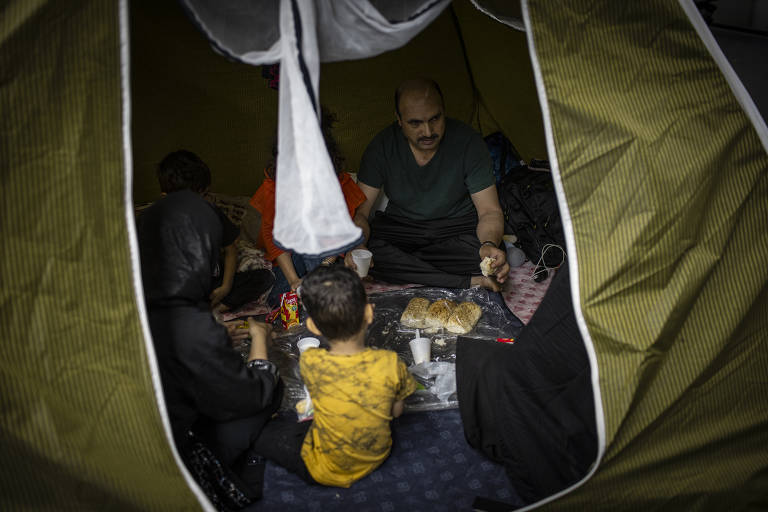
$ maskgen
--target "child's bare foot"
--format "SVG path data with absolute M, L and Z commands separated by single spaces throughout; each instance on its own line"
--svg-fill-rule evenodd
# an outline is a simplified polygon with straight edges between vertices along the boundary
M 482 287 L 490 290 L 496 292 L 500 291 L 501 287 L 499 283 L 493 278 L 480 275 L 481 276 L 472 276 L 471 279 L 470 287 Z

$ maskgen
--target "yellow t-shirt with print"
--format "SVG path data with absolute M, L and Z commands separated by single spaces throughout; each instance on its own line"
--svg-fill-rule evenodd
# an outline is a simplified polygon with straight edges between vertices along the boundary
M 314 406 L 314 419 L 302 446 L 301 455 L 313 479 L 323 485 L 347 487 L 379 466 L 389 455 L 392 443 L 390 427 L 392 403 L 403 399 L 415 391 L 417 384 L 395 352 L 388 350 L 367 349 L 354 355 L 335 355 L 322 348 L 312 348 L 301 354 L 300 371 Z

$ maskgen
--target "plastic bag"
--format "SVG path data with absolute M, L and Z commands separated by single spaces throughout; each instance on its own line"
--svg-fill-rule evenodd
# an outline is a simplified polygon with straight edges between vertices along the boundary
M 442 402 L 448 402 L 450 397 L 456 393 L 456 370 L 455 363 L 430 361 L 430 362 L 413 365 L 407 369 L 421 382 L 424 381 L 430 382 L 430 386 L 424 388 L 430 393 L 437 397 Z
M 522 322 L 509 311 L 499 294 L 491 294 L 484 288 L 454 289 L 419 287 L 392 291 L 370 295 L 369 300 L 375 307 L 375 316 L 367 334 L 367 343 L 372 346 L 396 351 L 424 388 L 414 393 L 405 400 L 405 411 L 424 411 L 457 408 L 455 369 L 457 335 L 442 329 L 420 330 L 420 336 L 431 338 L 431 362 L 420 371 L 419 365 L 414 365 L 409 343 L 416 335 L 416 329 L 402 326 L 399 320 L 409 301 L 415 297 L 422 297 L 430 300 L 447 299 L 457 302 L 472 301 L 482 308 L 482 315 L 476 326 L 462 337 L 481 339 L 512 338 L 516 336 L 522 327 Z M 415 372 L 437 372 L 439 368 L 445 369 L 443 378 L 434 373 L 422 377 Z M 445 363 L 451 366 L 434 365 L 434 363 Z
M 374 320 L 367 332 L 366 344 L 373 347 L 394 350 L 424 387 L 405 399 L 405 411 L 424 411 L 457 408 L 455 367 L 457 335 L 440 329 L 431 332 L 423 329 L 419 333 L 431 340 L 431 362 L 415 366 L 408 342 L 416 336 L 416 329 L 400 326 L 399 319 L 409 300 L 415 297 L 423 297 L 430 300 L 449 299 L 457 302 L 471 301 L 481 306 L 483 313 L 474 330 L 462 336 L 466 338 L 489 339 L 517 337 L 523 323 L 507 309 L 497 294 L 492 297 L 487 290 L 480 288 L 457 290 L 421 287 L 391 291 L 369 295 L 369 301 L 375 305 Z M 297 345 L 298 340 L 307 336 L 315 336 L 305 328 L 306 314 L 301 310 L 299 324 L 286 331 L 275 330 L 276 336 L 269 348 L 269 359 L 278 366 L 285 388 L 281 410 L 295 410 L 300 420 L 311 418 L 314 411 L 307 391 L 301 378 L 299 367 L 300 354 Z M 248 353 L 248 343 L 239 347 L 245 359 Z M 318 336 L 322 347 L 328 348 L 328 342 L 322 336 Z

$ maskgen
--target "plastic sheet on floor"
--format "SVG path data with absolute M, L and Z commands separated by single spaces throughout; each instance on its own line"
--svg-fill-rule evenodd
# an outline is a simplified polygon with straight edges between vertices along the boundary
M 402 326 L 399 321 L 403 311 L 413 297 L 422 297 L 429 300 L 448 299 L 456 302 L 471 301 L 481 306 L 482 316 L 472 331 L 461 336 L 467 338 L 490 339 L 515 337 L 522 327 L 522 322 L 508 310 L 500 296 L 481 288 L 462 289 L 426 288 L 408 288 L 369 295 L 369 300 L 375 307 L 374 321 L 369 328 L 366 343 L 371 346 L 395 351 L 406 364 L 413 375 L 424 386 L 406 400 L 406 411 L 423 411 L 449 409 L 458 407 L 455 389 L 456 335 L 441 328 L 429 330 L 420 329 L 420 335 L 431 339 L 431 361 L 427 364 L 414 365 L 409 343 L 416 335 L 416 329 Z M 278 367 L 286 388 L 282 410 L 296 410 L 296 404 L 308 398 L 299 372 L 299 353 L 296 342 L 303 337 L 315 336 L 305 328 L 306 313 L 302 312 L 301 324 L 285 331 L 278 331 L 270 350 L 269 357 Z M 321 342 L 321 347 L 328 347 L 327 341 L 321 336 L 317 336 Z M 303 411 L 298 411 L 301 418 Z

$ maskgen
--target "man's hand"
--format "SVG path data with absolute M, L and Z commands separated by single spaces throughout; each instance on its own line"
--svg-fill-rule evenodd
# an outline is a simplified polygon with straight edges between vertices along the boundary
M 496 247 L 494 247 L 488 244 L 480 247 L 479 254 L 481 260 L 488 256 L 494 260 L 491 266 L 494 271 L 493 275 L 499 283 L 503 283 L 507 278 L 510 271 L 509 265 L 506 261 L 506 252 Z
M 498 196 L 495 184 L 470 196 L 476 208 L 478 215 L 477 236 L 480 241 L 490 241 L 497 243 L 501 242 L 504 232 L 504 216 L 498 201 Z M 480 260 L 487 256 L 495 258 L 495 262 L 491 265 L 494 270 L 494 275 L 499 283 L 503 283 L 507 278 L 509 271 L 509 266 L 506 262 L 506 252 L 496 247 L 487 244 L 480 247 Z

